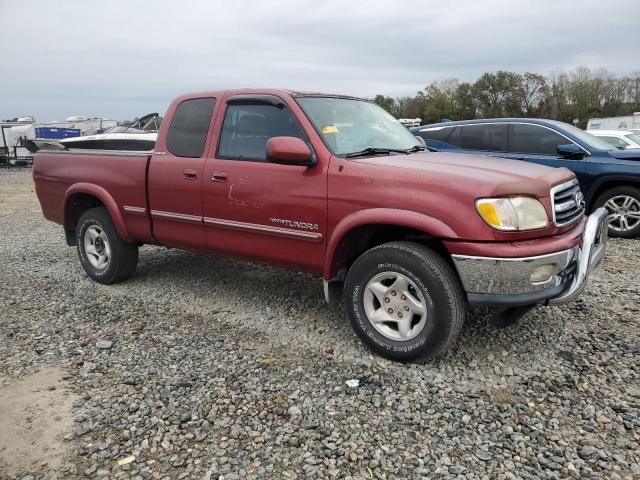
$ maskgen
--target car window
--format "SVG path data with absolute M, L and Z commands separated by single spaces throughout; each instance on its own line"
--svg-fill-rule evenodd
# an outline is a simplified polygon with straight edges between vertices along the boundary
M 192 99 L 183 101 L 177 108 L 172 119 L 167 136 L 167 150 L 176 156 L 197 158 L 201 157 L 204 151 L 207 136 L 215 103 L 215 99 L 211 98 L 201 98 L 199 99 Z
M 509 144 L 509 150 L 514 153 L 523 153 L 545 155 L 558 155 L 556 149 L 558 145 L 573 143 L 571 141 L 559 134 L 547 128 L 541 126 L 530 124 L 521 124 L 513 123 Z
M 598 135 L 598 137 L 604 140 L 615 147 L 619 149 L 623 149 L 629 144 L 622 139 L 617 137 L 608 136 L 602 135 Z
M 625 137 L 630 140 L 637 145 L 640 145 L 640 133 L 632 133 L 625 135 Z
M 417 134 L 426 140 L 430 139 L 439 141 L 446 142 L 448 137 L 450 136 L 454 129 L 454 127 L 430 127 L 432 128 L 423 129 L 418 131 Z
M 269 104 L 232 104 L 227 107 L 223 124 L 218 151 L 218 157 L 222 158 L 258 161 L 266 161 L 266 143 L 269 138 L 279 136 L 287 136 L 296 137 L 307 141 L 304 131 L 290 110 L 282 105 L 276 106 Z
M 477 125 L 465 125 L 459 128 L 460 132 L 460 147 L 466 149 L 470 150 L 491 151 L 506 152 L 506 124 L 479 124 Z

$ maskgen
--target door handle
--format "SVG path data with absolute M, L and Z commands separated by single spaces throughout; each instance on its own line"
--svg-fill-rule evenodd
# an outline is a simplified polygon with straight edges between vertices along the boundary
M 226 182 L 228 177 L 227 173 L 225 172 L 212 172 L 211 175 L 211 181 L 216 182 Z
M 184 178 L 190 180 L 194 180 L 198 178 L 197 171 L 193 169 L 185 169 L 183 173 Z

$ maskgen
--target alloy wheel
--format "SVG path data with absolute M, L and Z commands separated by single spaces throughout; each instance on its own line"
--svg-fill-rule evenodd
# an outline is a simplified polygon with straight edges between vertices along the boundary
M 92 225 L 86 229 L 84 236 L 84 250 L 89 261 L 93 267 L 99 270 L 103 270 L 108 267 L 111 257 L 111 250 L 107 236 L 103 229 L 96 225 Z
M 609 228 L 617 232 L 625 232 L 633 230 L 640 225 L 640 201 L 634 197 L 626 195 L 618 195 L 609 199 L 604 205 L 609 212 Z
M 363 299 L 365 312 L 368 319 L 377 331 L 387 338 L 397 341 L 406 341 L 415 338 L 425 327 L 427 320 L 427 308 L 423 294 L 407 276 L 397 272 L 387 271 L 375 275 L 368 283 L 365 289 Z

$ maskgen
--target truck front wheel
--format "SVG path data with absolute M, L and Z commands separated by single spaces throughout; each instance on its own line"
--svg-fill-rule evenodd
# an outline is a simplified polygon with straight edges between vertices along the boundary
M 458 337 L 466 316 L 467 304 L 465 296 L 457 276 L 453 270 L 437 253 L 422 245 L 409 242 L 391 242 L 370 249 L 359 257 L 349 270 L 345 283 L 345 301 L 349 318 L 355 331 L 369 347 L 387 358 L 404 361 L 434 358 L 449 349 Z
M 135 271 L 138 260 L 138 246 L 124 241 L 118 234 L 106 209 L 101 207 L 90 209 L 83 213 L 78 221 L 76 229 L 76 244 L 81 264 L 88 276 L 99 283 L 112 284 L 129 278 Z

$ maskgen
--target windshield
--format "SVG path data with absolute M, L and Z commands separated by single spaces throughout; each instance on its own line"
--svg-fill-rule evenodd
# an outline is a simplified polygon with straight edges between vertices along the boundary
M 565 123 L 557 122 L 561 124 L 563 129 L 568 133 L 574 136 L 587 147 L 593 149 L 609 150 L 613 150 L 614 148 L 612 145 L 602 139 L 595 136 L 572 125 Z
M 415 137 L 391 115 L 377 105 L 363 100 L 327 97 L 300 97 L 297 101 L 333 153 L 337 155 L 343 155 L 352 154 L 370 149 L 383 150 L 408 150 L 421 145 Z
M 630 140 L 637 145 L 640 145 L 640 133 L 631 133 L 627 135 L 626 134 L 626 138 Z
M 126 126 L 115 126 L 105 131 L 104 133 L 147 133 L 146 131 Z

